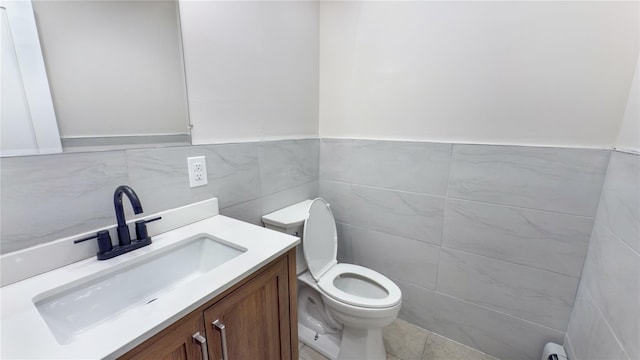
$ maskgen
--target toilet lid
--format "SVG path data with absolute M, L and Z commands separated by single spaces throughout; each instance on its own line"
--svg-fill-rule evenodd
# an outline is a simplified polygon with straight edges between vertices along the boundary
M 337 251 L 337 232 L 334 218 L 328 203 L 324 199 L 318 198 L 311 202 L 309 208 L 307 217 L 304 224 L 302 241 L 304 256 L 308 264 L 309 271 L 316 281 L 329 269 L 338 262 L 336 261 Z

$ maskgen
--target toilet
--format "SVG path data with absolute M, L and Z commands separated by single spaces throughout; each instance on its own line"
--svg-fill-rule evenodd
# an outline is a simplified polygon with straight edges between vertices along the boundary
M 337 262 L 337 233 L 335 221 L 329 205 L 324 199 L 318 198 L 314 200 L 306 200 L 262 217 L 265 227 L 301 237 L 302 241 L 297 250 L 299 336 L 301 341 L 327 357 L 334 359 L 387 359 L 382 336 L 382 328 L 388 325 L 396 319 L 401 305 L 401 292 L 397 285 L 383 275 L 365 267 Z

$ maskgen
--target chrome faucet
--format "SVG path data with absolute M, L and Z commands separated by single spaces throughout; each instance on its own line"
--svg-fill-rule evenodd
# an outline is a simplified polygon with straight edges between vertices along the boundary
M 122 195 L 125 194 L 129 199 L 135 214 L 139 214 L 143 212 L 142 206 L 138 197 L 134 190 L 130 187 L 126 185 L 122 185 L 117 187 L 114 193 L 114 205 L 117 223 L 117 233 L 120 246 L 128 246 L 131 242 L 130 233 L 126 223 L 122 200 Z

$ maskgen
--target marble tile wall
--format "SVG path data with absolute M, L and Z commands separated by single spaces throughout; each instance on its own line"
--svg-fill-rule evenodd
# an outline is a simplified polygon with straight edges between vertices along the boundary
M 1 181 L 0 186 L 0 252 L 7 253 L 115 223 L 112 193 L 118 185 L 127 184 L 134 188 L 142 202 L 145 213 L 152 213 L 218 196 L 221 214 L 261 225 L 261 215 L 318 195 L 318 162 L 319 140 L 308 139 L 147 149 L 4 158 L 0 160 Z M 186 157 L 206 155 L 207 165 L 208 185 L 189 189 Z
M 578 293 L 565 340 L 565 345 L 574 360 L 603 358 L 610 359 L 640 359 L 640 155 L 613 151 L 611 156 L 594 228 L 592 234 Z
M 319 193 L 331 204 L 338 223 L 340 260 L 370 267 L 392 278 L 402 289 L 404 298 L 400 317 L 425 328 L 500 358 L 539 360 L 544 343 L 549 341 L 562 342 L 568 325 L 610 156 L 609 150 L 500 146 L 436 144 L 418 142 L 320 139 Z M 609 196 L 611 204 L 623 202 L 624 194 L 612 191 Z M 627 210 L 625 217 L 632 218 L 634 213 Z
M 0 208 L 0 252 L 7 253 L 113 223 L 112 194 L 117 185 L 130 184 L 138 193 L 147 212 L 156 212 L 218 195 L 222 214 L 259 224 L 261 215 L 319 194 L 329 200 L 339 225 L 339 261 L 358 263 L 386 274 L 400 286 L 404 297 L 401 318 L 500 358 L 538 360 L 544 342 L 562 342 L 568 327 L 566 346 L 577 359 L 588 358 L 591 347 L 624 358 L 640 358 L 637 300 L 640 296 L 640 163 L 638 156 L 611 151 L 598 150 L 331 139 L 310 139 L 22 157 L 1 159 Z M 207 155 L 208 185 L 190 190 L 186 170 L 186 156 Z M 583 278 L 574 308 L 574 295 L 582 273 Z

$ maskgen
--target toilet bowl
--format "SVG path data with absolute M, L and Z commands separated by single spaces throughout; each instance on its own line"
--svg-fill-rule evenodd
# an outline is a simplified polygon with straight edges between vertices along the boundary
M 397 285 L 383 275 L 365 267 L 337 262 L 337 234 L 335 221 L 329 205 L 325 200 L 319 198 L 283 209 L 290 216 L 293 212 L 292 207 L 301 212 L 304 219 L 302 226 L 302 251 L 306 264 L 305 269 L 300 269 L 299 280 L 318 293 L 321 297 L 328 316 L 323 322 L 333 324 L 327 326 L 334 331 L 338 328 L 335 325 L 341 325 L 342 329 L 338 353 L 329 356 L 339 359 L 387 359 L 382 336 L 382 328 L 395 320 L 401 307 L 401 292 Z M 282 228 L 284 218 L 270 215 L 263 216 L 263 221 L 272 228 Z M 308 311 L 306 307 L 302 311 Z
M 329 315 L 319 292 L 311 287 L 300 281 L 298 283 L 298 297 L 297 301 L 298 307 L 298 319 L 299 323 L 310 330 L 314 333 L 319 335 L 336 334 L 340 333 L 342 329 L 342 325 L 335 320 L 331 315 Z

